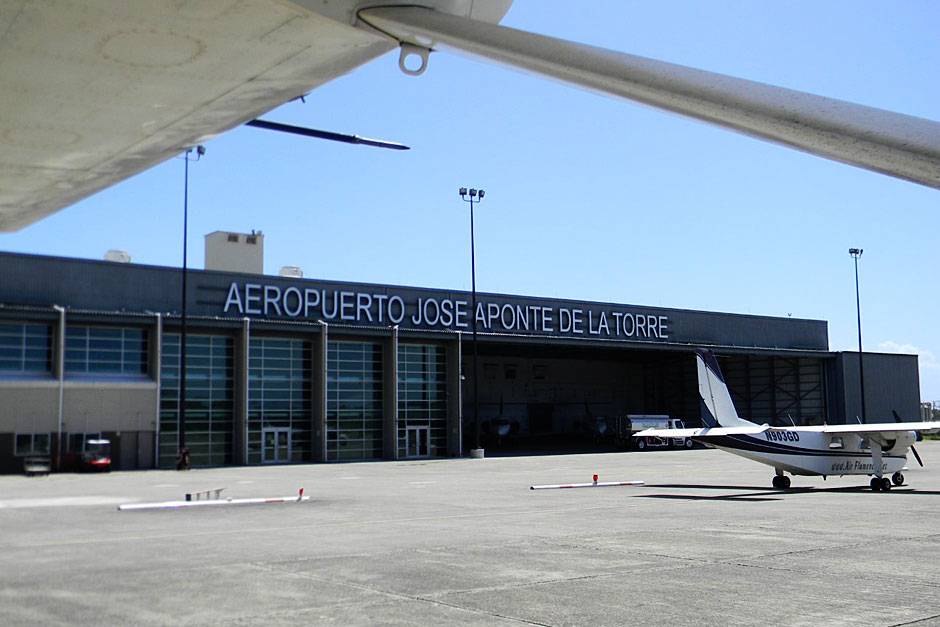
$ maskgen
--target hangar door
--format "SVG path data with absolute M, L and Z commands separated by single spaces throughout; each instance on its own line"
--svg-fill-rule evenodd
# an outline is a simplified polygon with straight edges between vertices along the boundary
M 795 357 L 744 355 L 719 356 L 719 362 L 732 395 L 733 402 L 740 416 L 753 422 L 775 425 L 808 425 L 821 424 L 829 419 L 825 387 L 824 365 L 822 359 L 811 357 Z

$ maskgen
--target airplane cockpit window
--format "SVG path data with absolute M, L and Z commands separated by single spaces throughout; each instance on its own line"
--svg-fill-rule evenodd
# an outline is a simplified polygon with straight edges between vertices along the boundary
M 844 449 L 844 442 L 842 437 L 833 437 L 830 441 L 829 445 L 829 449 Z

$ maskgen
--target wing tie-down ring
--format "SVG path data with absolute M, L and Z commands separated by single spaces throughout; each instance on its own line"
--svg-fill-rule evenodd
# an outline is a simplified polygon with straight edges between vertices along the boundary
M 399 67 L 403 73 L 413 76 L 417 76 L 423 74 L 427 67 L 428 63 L 429 55 L 431 51 L 429 48 L 402 41 L 400 45 Z M 420 59 L 421 63 L 420 67 L 412 69 L 405 63 L 411 57 L 416 57 Z

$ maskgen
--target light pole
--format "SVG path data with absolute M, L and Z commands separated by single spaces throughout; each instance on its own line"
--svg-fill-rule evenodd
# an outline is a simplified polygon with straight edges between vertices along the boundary
M 850 248 L 848 253 L 854 258 L 857 308 L 858 332 L 859 370 L 860 400 L 861 398 L 861 423 L 866 422 L 865 398 L 864 385 L 861 324 L 860 311 L 859 284 L 858 275 L 858 260 L 864 249 Z
M 483 457 L 483 450 L 480 445 L 479 399 L 478 352 L 476 313 L 477 307 L 476 298 L 475 275 L 474 209 L 474 204 L 482 201 L 485 194 L 485 190 L 468 189 L 463 187 L 458 190 L 461 197 L 465 202 L 470 202 L 471 263 L 472 285 L 472 335 L 473 357 L 472 363 L 473 373 L 473 387 L 474 391 L 473 398 L 474 426 L 474 448 L 471 452 L 471 457 Z
M 190 160 L 190 155 L 194 150 L 196 154 L 194 161 L 198 161 L 205 153 L 205 148 L 201 145 L 187 149 L 183 156 L 185 164 L 184 169 L 183 253 L 181 292 L 180 360 L 179 397 L 178 432 L 178 455 L 177 470 L 184 470 L 190 468 L 190 461 L 185 439 L 186 417 L 186 353 L 187 331 L 187 277 L 188 273 L 187 262 L 188 208 L 188 167 Z

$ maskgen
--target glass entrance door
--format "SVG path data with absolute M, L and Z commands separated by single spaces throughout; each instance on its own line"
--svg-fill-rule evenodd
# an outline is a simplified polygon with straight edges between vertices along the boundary
M 426 458 L 430 456 L 429 446 L 430 434 L 430 427 L 426 426 L 409 426 L 406 430 L 406 458 Z
M 290 461 L 291 446 L 290 435 L 290 429 L 267 428 L 263 430 L 263 444 L 262 463 L 286 463 Z

